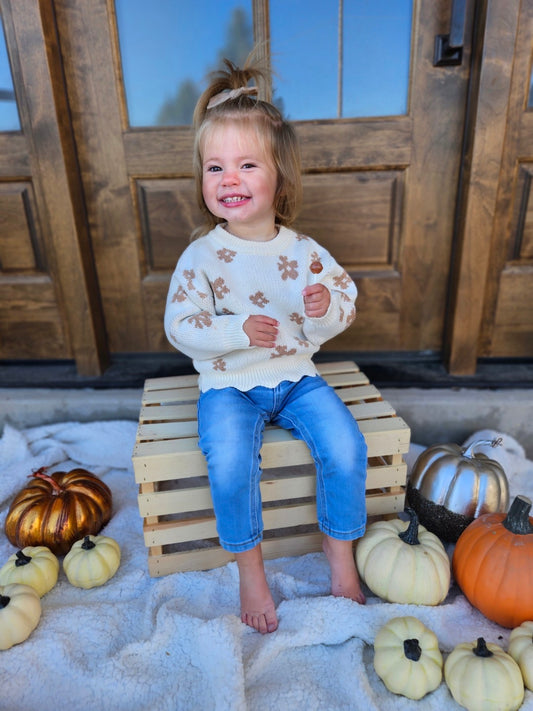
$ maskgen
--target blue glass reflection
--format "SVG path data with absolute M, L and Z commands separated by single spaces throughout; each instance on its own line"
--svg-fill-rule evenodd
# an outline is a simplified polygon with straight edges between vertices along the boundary
M 20 131 L 20 123 L 14 90 L 10 66 L 7 51 L 3 26 L 0 20 L 0 131 Z
M 345 117 L 368 117 L 406 114 L 408 107 L 408 97 L 412 11 L 413 0 L 342 0 L 326 3 L 321 0 L 270 0 L 270 16 L 272 60 L 276 74 L 274 78 L 276 94 L 282 101 L 287 115 L 293 120 Z
M 253 32 L 251 0 L 200 0 L 159 0 L 155 3 L 148 3 L 144 0 L 115 0 L 115 4 L 125 90 L 130 125 L 134 127 L 147 126 L 190 125 L 195 102 L 204 88 L 206 75 L 221 66 L 221 58 L 226 57 L 239 64 L 243 62 L 253 47 Z

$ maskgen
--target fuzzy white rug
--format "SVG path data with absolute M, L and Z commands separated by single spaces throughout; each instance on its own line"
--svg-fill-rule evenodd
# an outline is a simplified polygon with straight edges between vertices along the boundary
M 76 708 L 80 711 L 240 711 L 295 710 L 318 711 L 458 709 L 444 682 L 436 691 L 417 702 L 389 693 L 373 670 L 373 641 L 378 628 L 393 616 L 414 614 L 436 633 L 444 656 L 459 642 L 475 640 L 479 635 L 506 648 L 509 631 L 485 620 L 453 586 L 446 601 L 437 607 L 411 606 L 384 603 L 369 593 L 366 607 L 329 596 L 329 571 L 324 555 L 315 554 L 266 562 L 268 578 L 278 607 L 279 630 L 264 637 L 239 622 L 238 578 L 235 562 L 208 572 L 179 573 L 156 579 L 149 578 L 131 459 L 137 423 L 128 421 L 107 422 L 57 424 L 18 431 L 6 425 L 0 443 L 0 566 L 15 550 L 2 532 L 11 498 L 26 484 L 26 477 L 41 465 L 56 471 L 81 466 L 100 476 L 114 492 L 114 515 L 103 532 L 119 541 L 122 551 L 121 565 L 115 577 L 99 589 L 83 590 L 70 585 L 61 569 L 58 584 L 42 600 L 42 616 L 38 627 L 25 642 L 0 653 L 0 710 L 5 711 L 54 711 L 58 708 Z M 504 446 L 489 453 L 501 462 L 509 477 L 512 496 L 519 493 L 533 497 L 533 462 L 526 460 L 521 445 L 504 434 Z M 533 693 L 527 690 L 522 710 L 533 711 Z M 407 457 L 410 466 L 423 448 L 413 444 Z M 485 431 L 474 436 L 489 439 L 500 433 Z

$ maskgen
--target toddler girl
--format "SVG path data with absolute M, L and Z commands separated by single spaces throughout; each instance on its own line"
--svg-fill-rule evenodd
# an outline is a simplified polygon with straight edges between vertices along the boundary
M 226 60 L 226 70 L 217 74 L 196 105 L 194 165 L 199 203 L 207 221 L 180 257 L 171 281 L 165 313 L 165 331 L 171 344 L 192 358 L 199 375 L 200 396 L 198 406 L 199 445 L 206 459 L 220 544 L 235 555 L 239 573 L 242 621 L 262 633 L 274 631 L 278 625 L 275 606 L 266 578 L 261 549 L 263 527 L 260 491 L 260 451 L 265 424 L 270 422 L 287 429 L 308 444 L 316 465 L 317 479 L 316 497 L 318 525 L 323 534 L 323 549 L 331 567 L 331 593 L 364 603 L 351 543 L 365 531 L 366 444 L 353 417 L 333 389 L 318 374 L 312 359 L 322 343 L 346 329 L 355 318 L 356 286 L 342 267 L 313 239 L 290 229 L 300 203 L 301 187 L 299 152 L 294 130 L 271 103 L 260 100 L 250 82 L 265 78 L 258 66 L 239 69 Z

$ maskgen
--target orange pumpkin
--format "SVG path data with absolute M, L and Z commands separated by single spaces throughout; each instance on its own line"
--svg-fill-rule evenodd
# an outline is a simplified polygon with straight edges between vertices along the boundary
M 63 555 L 69 551 L 73 543 L 86 535 L 97 534 L 110 519 L 112 510 L 112 494 L 108 486 L 93 474 L 81 468 L 74 469 L 69 472 L 56 472 L 50 475 L 46 474 L 44 467 L 33 474 L 31 483 L 18 493 L 12 502 L 5 523 L 5 532 L 10 542 L 19 548 L 44 545 L 57 555 Z
M 526 496 L 516 496 L 507 514 L 495 513 L 482 515 L 469 525 L 459 537 L 453 555 L 452 564 L 455 580 L 470 603 L 491 620 L 504 627 L 513 628 L 521 625 L 524 621 L 533 619 L 533 520 L 528 516 L 532 503 Z

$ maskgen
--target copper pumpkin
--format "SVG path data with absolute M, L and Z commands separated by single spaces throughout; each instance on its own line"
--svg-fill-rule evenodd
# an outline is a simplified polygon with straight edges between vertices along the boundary
M 110 520 L 112 509 L 112 493 L 108 486 L 93 474 L 79 467 L 68 472 L 56 472 L 48 476 L 43 467 L 32 475 L 32 481 L 16 495 L 10 506 L 5 523 L 5 532 L 10 542 L 17 547 L 44 545 L 57 555 L 63 555 L 69 551 L 73 543 L 86 535 L 98 533 Z

